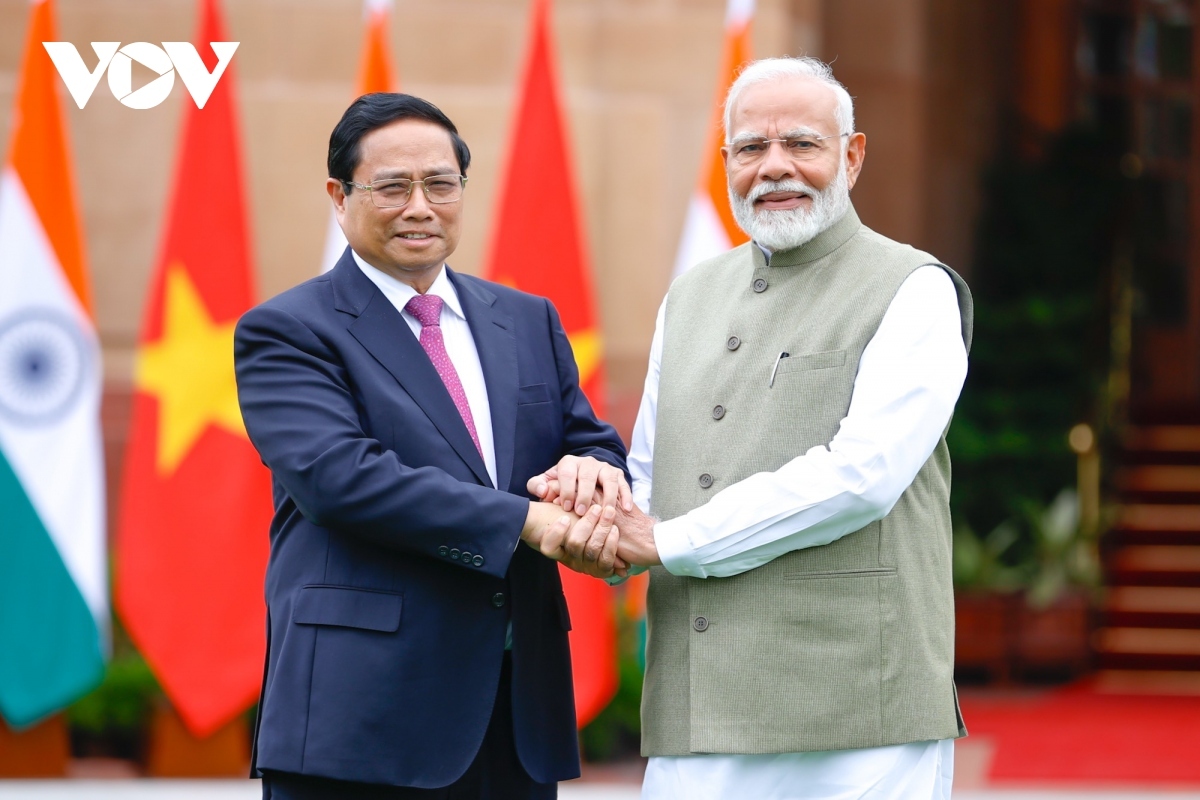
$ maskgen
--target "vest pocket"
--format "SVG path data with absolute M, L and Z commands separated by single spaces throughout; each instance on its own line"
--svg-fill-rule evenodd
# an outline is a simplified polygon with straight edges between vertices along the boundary
M 833 368 L 844 366 L 846 362 L 846 350 L 832 350 L 806 354 L 796 354 L 779 360 L 777 375 L 792 372 Z

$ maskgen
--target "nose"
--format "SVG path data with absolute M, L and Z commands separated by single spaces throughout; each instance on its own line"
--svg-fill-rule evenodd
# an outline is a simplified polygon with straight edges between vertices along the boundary
M 775 140 L 768 143 L 766 152 L 758 168 L 758 175 L 760 179 L 776 181 L 788 178 L 795 177 L 795 161 L 788 156 L 784 142 Z
M 408 202 L 401 208 L 401 216 L 407 219 L 427 219 L 432 217 L 432 210 L 424 192 L 424 184 L 414 184 L 411 188 Z

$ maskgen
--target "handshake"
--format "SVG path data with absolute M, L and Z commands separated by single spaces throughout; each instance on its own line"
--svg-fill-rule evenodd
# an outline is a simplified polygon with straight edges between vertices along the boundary
M 633 503 L 631 491 L 622 470 L 590 457 L 565 456 L 555 467 L 529 479 L 526 490 L 541 501 L 531 502 L 521 537 L 530 547 L 576 571 L 599 578 L 626 577 L 630 567 L 661 564 L 653 535 L 654 519 L 642 513 Z

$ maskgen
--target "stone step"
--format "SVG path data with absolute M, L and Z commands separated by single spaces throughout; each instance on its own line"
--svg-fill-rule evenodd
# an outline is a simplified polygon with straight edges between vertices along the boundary
M 1123 444 L 1126 450 L 1169 452 L 1200 452 L 1200 425 L 1154 425 L 1130 427 L 1127 431 Z
M 1178 629 L 1111 627 L 1099 629 L 1094 635 L 1093 646 L 1101 667 L 1115 669 L 1146 669 L 1180 671 L 1200 670 L 1200 629 Z
M 1101 669 L 1093 675 L 1093 686 L 1096 692 L 1107 694 L 1135 694 L 1158 695 L 1200 695 L 1200 671 L 1134 670 Z
M 1110 566 L 1113 571 L 1119 573 L 1163 573 L 1185 575 L 1193 573 L 1200 577 L 1200 546 L 1188 545 L 1184 546 L 1166 545 L 1137 545 L 1120 548 L 1112 557 Z
M 1200 505 L 1190 504 L 1162 504 L 1142 503 L 1122 505 L 1114 522 L 1114 528 L 1124 531 L 1136 531 L 1140 530 L 1161 532 L 1166 531 L 1189 532 L 1200 531 Z
M 1153 654 L 1188 656 L 1200 656 L 1200 630 L 1192 629 L 1122 628 L 1101 628 L 1095 634 L 1095 644 L 1098 651 L 1106 653 Z
M 1120 586 L 1110 588 L 1105 595 L 1104 606 L 1107 611 L 1115 611 L 1141 613 L 1157 613 L 1200 614 L 1200 588 L 1186 587 L 1164 587 Z
M 1114 477 L 1117 488 L 1124 492 L 1149 493 L 1153 492 L 1188 493 L 1200 492 L 1200 465 L 1142 465 L 1119 470 Z

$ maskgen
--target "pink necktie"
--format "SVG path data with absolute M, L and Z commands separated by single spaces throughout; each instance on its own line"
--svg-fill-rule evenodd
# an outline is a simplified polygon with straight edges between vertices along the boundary
M 406 311 L 418 319 L 422 326 L 419 340 L 448 391 L 477 449 L 483 455 L 473 418 L 462 384 L 446 350 L 440 324 L 440 317 L 443 301 L 439 296 L 426 294 L 413 296 L 404 307 Z

